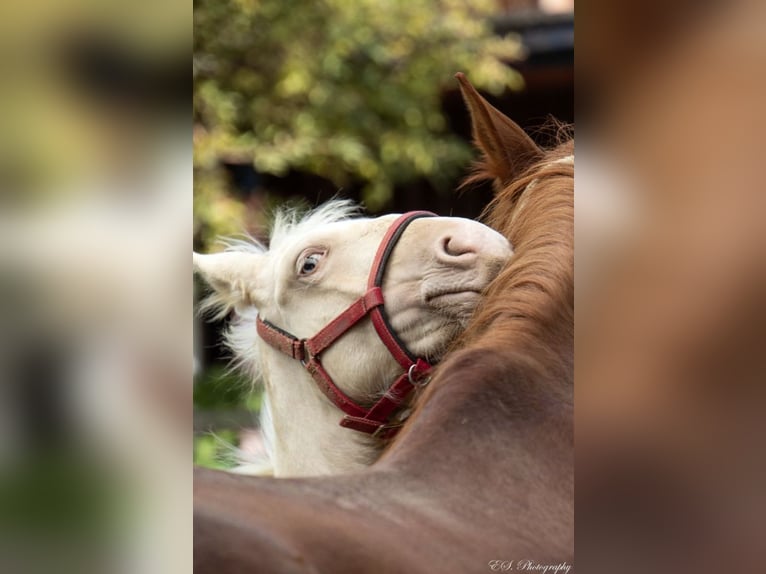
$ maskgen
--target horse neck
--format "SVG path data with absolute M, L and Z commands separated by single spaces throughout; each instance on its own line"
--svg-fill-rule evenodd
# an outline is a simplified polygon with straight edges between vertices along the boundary
M 351 431 L 338 425 L 343 413 L 328 401 L 317 387 L 316 383 L 304 368 L 297 361 L 272 353 L 264 363 L 265 397 L 267 404 L 272 431 L 271 457 L 276 476 L 306 476 L 341 473 L 363 468 L 372 463 L 379 454 L 379 447 L 376 441 L 365 435 Z

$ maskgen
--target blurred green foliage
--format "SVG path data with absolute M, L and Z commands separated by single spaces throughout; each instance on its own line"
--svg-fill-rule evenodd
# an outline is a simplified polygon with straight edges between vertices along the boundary
M 195 382 L 193 398 L 194 407 L 208 412 L 221 411 L 230 411 L 239 407 L 252 412 L 252 421 L 255 426 L 261 405 L 262 388 L 259 384 L 255 386 L 243 376 L 220 364 L 214 364 L 204 371 Z M 220 428 L 195 437 L 194 442 L 194 463 L 208 468 L 230 468 L 237 465 L 236 450 L 239 440 L 238 428 Z
M 210 409 L 231 407 L 245 403 L 248 399 L 252 390 L 252 385 L 239 375 L 221 365 L 212 365 L 204 371 L 203 375 L 195 382 L 193 398 L 194 406 Z
M 224 429 L 213 433 L 195 437 L 194 444 L 194 464 L 208 468 L 219 469 L 230 469 L 238 465 L 238 461 L 236 457 L 236 448 L 238 441 L 238 436 L 236 431 L 229 429 Z
M 521 77 L 502 62 L 518 55 L 519 45 L 515 37 L 499 38 L 491 32 L 489 17 L 498 9 L 495 0 L 318 0 L 194 0 L 194 56 L 193 63 L 195 230 L 206 247 L 216 235 L 238 233 L 248 227 L 245 207 L 232 197 L 222 164 L 252 164 L 260 173 L 282 175 L 294 169 L 327 178 L 339 187 L 353 183 L 362 185 L 364 201 L 371 210 L 379 209 L 391 198 L 393 186 L 424 178 L 437 189 L 446 189 L 472 155 L 466 143 L 450 133 L 440 106 L 443 89 L 454 84 L 453 73 L 466 70 L 475 85 L 495 94 L 521 85 Z

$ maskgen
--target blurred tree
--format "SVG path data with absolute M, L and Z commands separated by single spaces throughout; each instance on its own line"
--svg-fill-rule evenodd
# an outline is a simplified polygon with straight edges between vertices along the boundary
M 497 10 L 496 0 L 315 0 L 194 0 L 194 56 L 193 61 L 194 105 L 195 229 L 205 244 L 216 235 L 236 233 L 246 228 L 244 207 L 229 194 L 223 164 L 252 164 L 258 172 L 280 176 L 293 169 L 327 178 L 337 185 L 362 184 L 364 200 L 370 209 L 378 209 L 390 199 L 393 186 L 425 177 L 436 189 L 444 189 L 472 156 L 467 144 L 450 133 L 441 109 L 440 95 L 457 71 L 469 72 L 473 84 L 495 94 L 521 85 L 521 77 L 502 62 L 519 53 L 517 39 L 493 36 L 488 18 Z

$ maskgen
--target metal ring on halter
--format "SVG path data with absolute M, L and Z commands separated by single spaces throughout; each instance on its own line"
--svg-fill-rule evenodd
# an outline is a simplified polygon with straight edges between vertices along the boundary
M 419 387 L 423 387 L 430 382 L 430 377 L 426 376 L 421 379 L 416 379 L 413 377 L 413 373 L 417 365 L 418 364 L 412 364 L 409 369 L 407 374 L 409 382 L 412 384 Z
M 300 359 L 300 362 L 303 367 L 307 367 L 307 364 L 313 360 L 313 357 L 309 351 L 306 345 L 306 341 L 305 339 L 301 341 L 302 343 L 303 358 Z

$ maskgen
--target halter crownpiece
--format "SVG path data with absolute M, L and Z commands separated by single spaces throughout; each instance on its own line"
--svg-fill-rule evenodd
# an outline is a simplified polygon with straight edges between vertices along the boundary
M 412 211 L 399 216 L 391 225 L 382 239 L 375 256 L 368 278 L 367 291 L 311 338 L 300 339 L 259 316 L 256 320 L 257 334 L 269 345 L 301 363 L 313 378 L 319 388 L 329 400 L 345 413 L 339 425 L 382 438 L 389 438 L 395 435 L 402 423 L 391 423 L 392 418 L 406 403 L 406 399 L 415 387 L 424 385 L 431 366 L 425 359 L 414 356 L 393 330 L 384 308 L 385 301 L 382 288 L 386 267 L 394 248 L 409 224 L 419 218 L 436 216 L 429 211 Z M 334 382 L 321 363 L 320 355 L 325 350 L 369 314 L 378 336 L 404 371 L 377 402 L 368 408 L 361 406 L 345 394 Z

